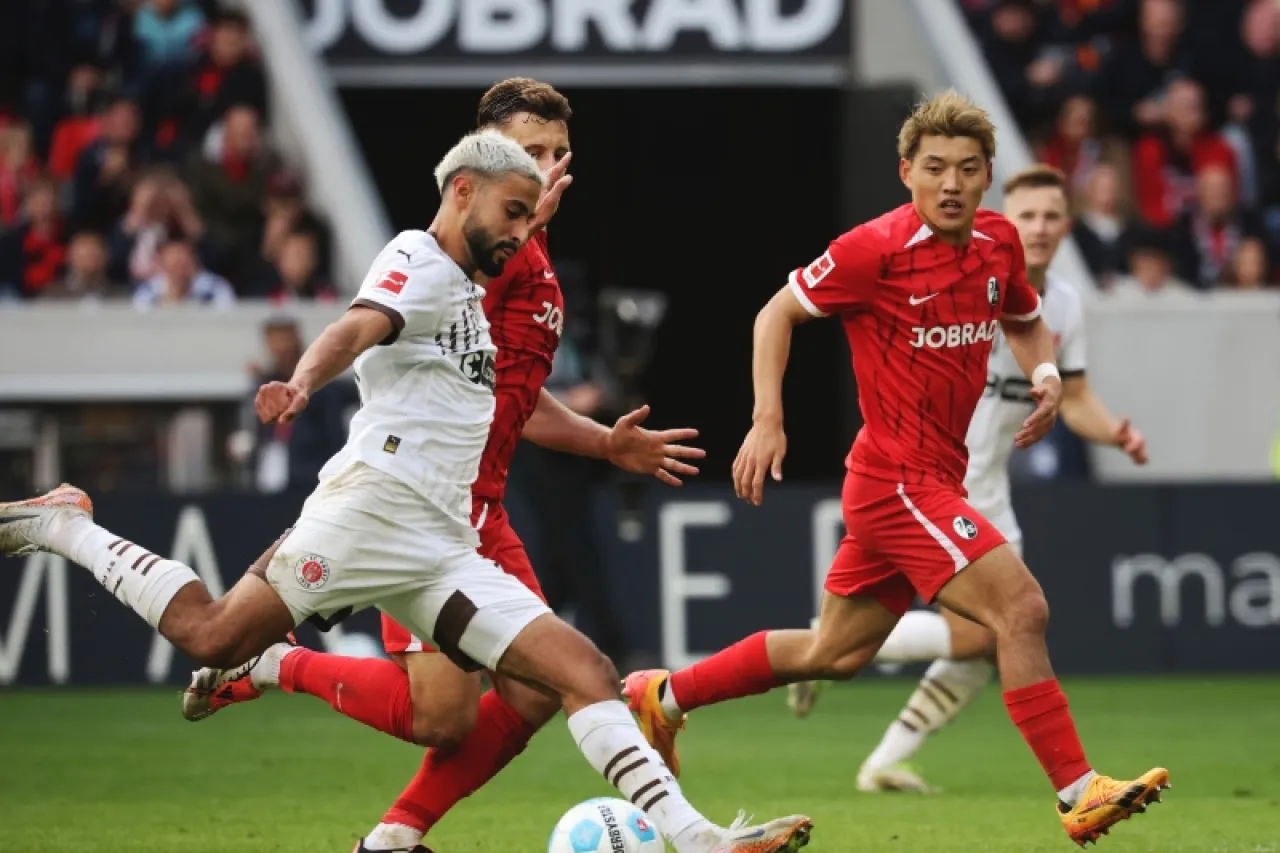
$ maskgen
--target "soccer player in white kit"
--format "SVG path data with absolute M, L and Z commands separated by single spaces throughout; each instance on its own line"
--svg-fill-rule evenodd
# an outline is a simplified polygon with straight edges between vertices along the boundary
M 876 661 L 895 663 L 934 661 L 904 708 L 860 770 L 857 782 L 860 791 L 934 791 L 906 761 L 919 750 L 928 736 L 954 718 L 993 677 L 994 636 L 986 628 L 944 609 L 908 611 L 880 649 Z M 1060 414 L 1067 427 L 1087 441 L 1120 448 L 1138 464 L 1146 463 L 1145 439 L 1126 419 L 1117 421 L 1087 383 L 1082 299 L 1071 285 L 1047 270 L 1060 244 L 1071 228 L 1065 179 L 1060 170 L 1036 164 L 1011 177 L 1004 186 L 1004 213 L 1016 226 L 1024 249 L 1028 279 L 1042 294 L 1043 317 L 1055 335 L 1063 392 Z M 965 482 L 969 503 L 996 526 L 1012 547 L 1021 553 L 1022 537 L 1011 502 L 1007 467 L 1015 436 L 1034 407 L 1028 381 L 998 332 L 989 358 L 987 388 L 975 412 L 965 440 L 970 454 Z M 788 704 L 798 716 L 807 716 L 816 699 L 818 684 L 810 682 L 789 687 Z
M 435 171 L 443 202 L 428 231 L 403 231 L 379 253 L 350 308 L 309 347 L 290 381 L 264 384 L 255 402 L 263 422 L 293 420 L 313 392 L 353 366 L 362 400 L 345 447 L 327 463 L 296 524 L 258 562 L 266 571 L 247 573 L 225 597 L 215 601 L 190 567 L 156 555 L 94 524 L 88 495 L 69 485 L 32 500 L 0 505 L 0 554 L 49 550 L 85 566 L 106 589 L 199 664 L 225 670 L 226 681 L 242 676 L 268 648 L 305 620 L 335 623 L 355 610 L 375 606 L 435 645 L 463 668 L 494 670 L 559 696 L 575 741 L 593 767 L 648 816 L 679 853 L 772 853 L 806 845 L 812 822 L 800 815 L 758 826 L 718 827 L 694 809 L 619 697 L 618 672 L 587 638 L 557 618 L 528 587 L 476 552 L 480 539 L 470 523 L 471 489 L 493 417 L 495 353 L 476 276 L 496 277 L 528 238 L 541 211 L 554 207 L 569 180 L 562 177 L 548 186 L 535 161 L 513 140 L 493 129 L 470 134 L 448 152 Z

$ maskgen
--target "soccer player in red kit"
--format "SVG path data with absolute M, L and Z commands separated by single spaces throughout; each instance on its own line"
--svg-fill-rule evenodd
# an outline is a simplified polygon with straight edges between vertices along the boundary
M 1045 639 L 1048 610 L 1041 588 L 1001 534 L 965 501 L 966 431 L 984 387 L 992 336 L 999 327 L 1031 384 L 1037 406 L 1014 439 L 1022 447 L 1043 438 L 1055 421 L 1061 391 L 1052 333 L 1039 317 L 1039 297 L 1027 281 L 1020 239 L 1008 219 L 977 206 L 990 185 L 995 132 L 984 110 L 951 91 L 921 105 L 903 125 L 899 138 L 900 173 L 913 201 L 837 238 L 817 260 L 795 273 L 758 316 L 754 332 L 754 423 L 733 466 L 736 492 L 751 504 L 760 504 L 766 475 L 780 481 L 785 450 L 781 388 L 793 327 L 815 317 L 840 316 L 850 343 L 864 424 L 849 455 L 842 498 L 847 531 L 829 572 L 817 630 L 763 631 L 683 671 L 641 671 L 627 677 L 624 690 L 650 741 L 676 771 L 674 740 L 688 710 L 802 680 L 850 678 L 868 662 L 916 596 L 944 605 L 994 631 L 1006 707 L 1058 793 L 1060 819 L 1071 838 L 1082 845 L 1157 799 L 1169 773 L 1157 767 L 1131 783 L 1096 774 L 1086 759 L 1066 702 L 1052 671 Z
M 380 823 L 355 850 L 424 853 L 423 836 L 455 804 L 480 787 L 522 751 L 534 733 L 560 710 L 558 702 L 531 688 L 493 674 L 495 688 L 481 695 L 479 675 L 462 669 L 384 614 L 383 645 L 396 661 L 348 658 L 279 644 L 238 678 L 211 692 L 198 689 L 207 670 L 197 673 L 183 710 L 191 719 L 201 719 L 227 705 L 257 698 L 267 686 L 318 696 L 347 716 L 409 742 L 430 747 L 418 772 Z M 495 370 L 495 414 L 472 493 L 472 522 L 481 538 L 479 551 L 542 597 L 530 560 L 502 505 L 510 461 L 521 437 L 556 450 L 607 459 L 627 471 L 654 474 L 668 484 L 679 485 L 679 477 L 698 473 L 686 460 L 701 457 L 703 451 L 678 443 L 696 437 L 696 430 L 647 431 L 641 427 L 647 407 L 623 417 L 612 430 L 568 410 L 543 388 L 564 326 L 563 296 L 547 251 L 546 230 L 539 230 L 504 267 L 502 275 L 486 283 L 483 306 L 498 353 Z M 548 187 L 563 180 L 569 157 L 569 101 L 550 85 L 516 77 L 496 84 L 480 99 L 478 126 L 495 128 L 518 141 L 548 175 Z M 539 208 L 537 220 L 540 227 L 556 212 Z

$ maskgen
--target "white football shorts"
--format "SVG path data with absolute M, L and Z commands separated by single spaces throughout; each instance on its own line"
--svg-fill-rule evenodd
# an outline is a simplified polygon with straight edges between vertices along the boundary
M 465 669 L 494 669 L 514 639 L 527 625 L 550 610 L 534 593 L 491 561 L 477 554 L 478 534 L 435 507 L 402 481 L 359 462 L 320 484 L 306 502 L 295 526 L 285 537 L 269 560 L 265 577 L 292 612 L 296 625 L 315 615 L 325 620 L 372 606 L 382 610 L 418 636 L 429 637 L 440 650 Z

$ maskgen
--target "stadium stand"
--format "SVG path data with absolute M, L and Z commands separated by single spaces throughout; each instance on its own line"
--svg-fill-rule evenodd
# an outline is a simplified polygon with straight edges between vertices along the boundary
M 268 83 L 246 13 L 195 0 L 147 0 L 141 3 L 93 2 L 14 3 L 5 2 L 6 59 L 0 83 L 0 297 L 19 300 L 132 299 L 140 307 L 182 302 L 226 305 L 238 299 L 269 298 L 279 303 L 332 297 L 330 226 L 305 203 L 301 176 L 285 164 L 268 139 Z
M 1275 260 L 1280 243 L 1280 190 L 1277 173 L 1280 79 L 1280 7 L 1269 0 L 964 0 L 964 10 L 1004 96 L 1040 158 L 1065 170 L 1072 181 L 1077 209 L 1076 240 L 1101 288 L 1143 295 L 1162 290 L 1254 289 L 1276 285 Z

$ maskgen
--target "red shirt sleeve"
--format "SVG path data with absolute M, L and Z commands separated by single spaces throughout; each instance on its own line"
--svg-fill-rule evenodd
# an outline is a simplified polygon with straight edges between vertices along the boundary
M 789 278 L 789 286 L 794 296 L 812 315 L 821 317 L 850 312 L 866 306 L 872 300 L 881 265 L 880 240 L 864 225 L 849 231 L 830 243 L 826 252 L 806 267 L 793 271 Z
M 1027 279 L 1024 254 L 1020 239 L 1015 232 L 1010 239 L 1013 252 L 1013 265 L 1002 308 L 1001 319 L 1028 322 L 1040 316 L 1041 310 L 1041 301 L 1039 295 Z

